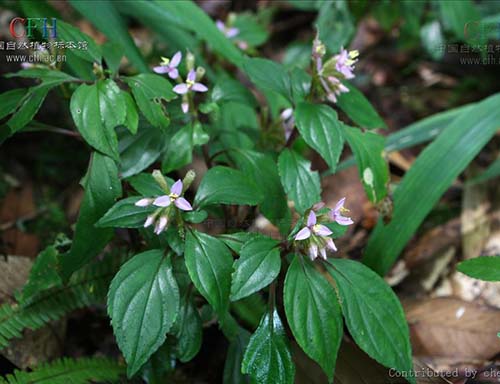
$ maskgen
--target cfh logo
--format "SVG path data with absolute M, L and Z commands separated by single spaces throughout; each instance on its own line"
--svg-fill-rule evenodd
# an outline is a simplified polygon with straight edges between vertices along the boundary
M 51 18 L 51 25 L 48 25 L 48 18 L 26 18 L 16 17 L 11 20 L 9 28 L 11 36 L 15 38 L 19 38 L 24 37 L 30 38 L 34 36 L 34 31 L 37 30 L 41 31 L 43 39 L 48 37 L 55 38 L 57 37 L 57 23 L 56 18 Z M 51 36 L 49 36 L 49 31 L 52 31 Z M 23 29 L 21 25 L 25 27 Z

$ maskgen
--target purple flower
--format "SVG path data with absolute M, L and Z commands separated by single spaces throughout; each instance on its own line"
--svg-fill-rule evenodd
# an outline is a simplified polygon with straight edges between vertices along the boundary
M 185 211 L 190 211 L 193 209 L 190 203 L 185 198 L 181 197 L 183 190 L 183 184 L 181 180 L 177 180 L 171 188 L 169 194 L 153 198 L 143 198 L 134 203 L 139 207 L 145 207 L 152 204 L 155 206 L 160 207 L 152 214 L 148 215 L 144 223 L 145 228 L 155 224 L 154 232 L 158 235 L 165 230 L 168 224 L 168 219 L 170 211 L 168 207 L 170 207 L 172 203 L 179 209 Z
M 163 74 L 167 73 L 170 78 L 175 79 L 180 75 L 177 68 L 182 58 L 182 53 L 179 51 L 170 59 L 161 56 L 162 61 L 159 66 L 153 68 L 154 72 L 159 74 Z
M 217 28 L 228 38 L 230 39 L 234 37 L 239 34 L 239 29 L 234 27 L 228 27 L 223 21 L 219 20 L 217 20 L 216 23 Z
M 180 179 L 175 182 L 170 191 L 170 195 L 164 195 L 156 198 L 153 202 L 154 205 L 160 207 L 168 207 L 173 203 L 178 208 L 184 211 L 191 211 L 192 207 L 190 203 L 184 198 L 180 196 L 182 193 L 183 188 L 183 184 Z
M 326 250 L 329 249 L 335 252 L 337 249 L 332 239 L 329 236 L 333 233 L 330 229 L 322 224 L 318 224 L 316 214 L 312 211 L 310 211 L 307 221 L 307 225 L 298 232 L 295 237 L 295 241 L 302 241 L 309 240 L 308 249 L 309 258 L 310 257 L 312 261 L 318 257 L 318 253 L 325 261 L 327 257 Z
M 196 82 L 196 73 L 193 69 L 188 73 L 185 84 L 183 83 L 176 85 L 173 89 L 174 92 L 180 95 L 183 95 L 189 92 L 190 90 L 196 92 L 205 92 L 209 89 L 204 85 Z
M 338 201 L 334 209 L 330 210 L 329 215 L 329 216 L 333 222 L 334 221 L 341 225 L 350 225 L 354 223 L 352 219 L 343 215 L 343 213 L 349 212 L 349 210 L 344 207 L 344 205 L 346 198 L 344 197 Z
M 347 52 L 349 51 L 341 48 L 341 52 L 337 55 L 333 57 L 336 62 L 335 67 L 337 71 L 343 75 L 345 79 L 351 79 L 355 77 L 353 73 L 354 67 L 353 65 L 357 62 L 357 57 L 359 56 L 359 52 L 356 50 Z

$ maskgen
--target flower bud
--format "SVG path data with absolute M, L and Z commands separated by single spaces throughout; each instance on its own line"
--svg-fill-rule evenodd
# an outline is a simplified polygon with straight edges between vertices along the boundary
M 196 81 L 200 81 L 202 79 L 206 72 L 204 68 L 200 66 L 199 65 L 196 69 Z
M 183 180 L 183 192 L 187 190 L 190 186 L 194 180 L 196 176 L 196 174 L 194 170 L 189 170 L 186 174 Z
M 188 72 L 194 69 L 195 63 L 195 57 L 192 53 L 188 51 L 186 55 L 186 65 Z
M 170 193 L 170 188 L 169 188 L 167 183 L 166 180 L 162 174 L 160 170 L 154 170 L 152 174 L 152 175 L 155 180 L 160 186 L 167 194 Z

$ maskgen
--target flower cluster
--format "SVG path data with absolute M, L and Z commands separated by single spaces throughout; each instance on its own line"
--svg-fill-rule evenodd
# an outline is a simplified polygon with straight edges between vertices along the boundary
M 313 43 L 312 58 L 315 65 L 315 69 L 321 86 L 326 94 L 326 98 L 333 103 L 337 103 L 337 97 L 342 93 L 350 92 L 346 86 L 342 84 L 341 80 L 351 79 L 355 77 L 353 72 L 354 66 L 358 59 L 359 54 L 358 50 L 348 51 L 342 48 L 339 54 L 335 55 L 323 64 L 323 58 L 326 53 L 326 49 L 323 43 L 316 37 Z
M 160 207 L 152 214 L 147 216 L 144 226 L 145 228 L 150 226 L 155 223 L 154 233 L 158 235 L 164 231 L 167 227 L 172 205 L 183 211 L 192 211 L 192 206 L 185 198 L 181 196 L 183 192 L 183 183 L 181 180 L 177 180 L 171 188 L 169 194 L 160 196 L 155 198 L 144 198 L 137 201 L 134 205 L 141 207 L 145 207 L 152 204 L 155 206 Z
M 240 31 L 238 28 L 230 26 L 234 20 L 234 16 L 232 13 L 229 18 L 227 24 L 220 20 L 217 20 L 216 23 L 217 28 L 229 39 L 233 39 L 236 44 L 240 49 L 244 50 L 248 49 L 248 45 L 245 41 L 238 39 L 234 38 L 239 35 Z
M 318 218 L 314 210 L 322 208 L 323 204 L 318 204 L 308 214 L 306 226 L 301 229 L 294 237 L 295 241 L 304 242 L 305 247 L 311 260 L 315 260 L 319 256 L 326 261 L 327 258 L 327 249 L 334 252 L 338 250 L 330 236 L 333 232 L 328 227 L 322 224 L 318 223 Z M 336 222 L 341 225 L 348 225 L 353 224 L 352 219 L 343 215 L 343 214 L 349 211 L 344 206 L 345 198 L 341 198 L 334 208 L 329 211 L 327 216 L 329 221 Z

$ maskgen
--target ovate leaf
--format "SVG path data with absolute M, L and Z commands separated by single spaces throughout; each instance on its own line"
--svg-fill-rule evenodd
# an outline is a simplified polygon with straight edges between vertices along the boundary
M 207 300 L 219 316 L 223 317 L 228 309 L 231 280 L 232 265 L 233 259 L 229 250 L 222 241 L 209 235 L 192 230 L 187 233 L 185 247 L 185 263 L 191 279 L 198 290 Z
M 385 142 L 385 138 L 378 134 L 370 132 L 362 133 L 359 129 L 350 127 L 344 125 L 343 128 L 344 135 L 355 156 L 361 180 L 367 195 L 372 202 L 376 203 L 382 200 L 387 194 L 387 185 L 389 181 L 389 170 L 388 165 L 383 156 Z
M 72 96 L 70 104 L 70 108 L 73 119 L 79 131 L 87 143 L 101 152 L 117 160 L 119 159 L 118 150 L 118 141 L 114 128 L 124 123 L 126 118 L 126 104 L 121 91 L 114 81 L 108 79 L 106 80 L 100 80 L 95 84 L 91 85 L 83 84 L 79 86 Z
M 284 291 L 284 302 L 287 319 L 296 341 L 307 354 L 318 363 L 331 381 L 333 377 L 338 352 L 342 338 L 343 326 L 341 311 L 336 292 L 323 275 L 307 260 L 302 260 L 296 255 L 287 272 Z
M 250 333 L 244 329 L 240 327 L 239 332 L 231 342 L 228 348 L 224 369 L 223 378 L 223 384 L 246 384 L 250 383 L 248 375 L 243 375 L 241 371 L 241 367 L 244 353 L 250 338 Z
M 258 236 L 245 243 L 241 249 L 239 258 L 234 263 L 234 272 L 232 276 L 231 297 L 232 301 L 240 300 L 265 287 L 275 279 L 279 273 L 281 267 L 280 250 L 277 248 L 278 242 L 270 238 L 262 236 Z
M 291 219 L 284 190 L 281 184 L 275 160 L 269 155 L 250 150 L 232 150 L 229 154 L 239 168 L 250 178 L 254 181 L 261 191 L 265 198 L 260 205 L 260 210 L 264 216 L 279 228 L 282 233 L 286 233 L 289 230 Z
M 149 358 L 165 341 L 166 335 L 176 318 L 179 310 L 179 290 L 172 272 L 172 267 L 170 261 L 164 254 L 164 250 L 150 250 L 137 255 L 123 265 L 112 281 L 108 295 L 108 311 L 116 338 L 118 344 L 128 364 L 127 373 L 129 377 L 133 376 Z
M 176 356 L 181 362 L 185 362 L 189 361 L 197 354 L 200 349 L 202 341 L 202 321 L 199 313 L 192 299 L 188 293 L 185 293 L 182 298 L 178 316 L 173 328 L 173 332 L 177 340 L 176 349 Z
M 331 259 L 327 269 L 334 279 L 341 298 L 342 311 L 348 328 L 357 345 L 370 356 L 383 365 L 401 372 L 407 373 L 412 371 L 412 355 L 409 337 L 409 330 L 402 307 L 396 295 L 380 276 L 359 262 L 345 259 Z M 415 383 L 415 377 L 407 378 L 411 383 Z
M 489 281 L 500 281 L 500 256 L 483 256 L 463 261 L 457 266 L 457 270 L 469 276 L 480 280 Z
M 362 92 L 346 81 L 344 84 L 349 90 L 349 92 L 341 94 L 338 99 L 338 106 L 348 115 L 351 120 L 361 127 L 367 129 L 382 128 L 386 128 L 386 125 L 375 109 L 362 93 Z
M 286 334 L 277 311 L 274 311 L 272 314 L 266 313 L 262 319 L 260 325 L 250 339 L 246 350 L 244 356 L 241 369 L 243 374 L 249 374 L 256 383 L 263 384 L 294 384 L 295 368 L 287 342 Z
M 143 197 L 128 197 L 130 198 L 123 199 L 114 204 L 106 213 L 94 226 L 101 227 L 134 228 L 139 228 L 143 226 L 147 215 L 152 213 L 158 208 L 150 204 L 148 207 L 139 207 L 134 204 Z
M 163 173 L 167 173 L 180 168 L 192 162 L 193 140 L 193 124 L 188 124 L 177 131 L 168 142 L 166 151 L 163 157 L 162 168 Z
M 286 149 L 281 154 L 278 161 L 278 167 L 282 185 L 289 198 L 294 201 L 296 212 L 303 213 L 310 208 L 321 199 L 320 192 L 321 194 L 320 179 L 317 171 L 311 171 L 311 164 L 309 162 L 293 151 Z
M 297 107 L 294 114 L 297 127 L 301 135 L 308 145 L 318 152 L 332 169 L 336 168 L 343 146 L 343 139 L 342 135 L 341 124 L 338 119 L 336 112 L 328 106 L 302 102 Z
M 455 179 L 493 136 L 497 131 L 500 118 L 500 94 L 496 94 L 476 104 L 464 114 L 459 114 L 457 118 L 446 127 L 442 132 L 419 156 L 405 176 L 394 193 L 394 207 L 392 221 L 387 225 L 379 221 L 366 247 L 363 261 L 379 273 L 384 274 L 391 266 L 401 251 L 444 192 L 445 192 Z
M 259 58 L 250 58 L 245 60 L 244 65 L 244 70 L 254 84 L 260 89 L 264 91 L 271 91 L 276 92 L 289 100 L 291 100 L 290 78 L 284 66 L 271 60 Z
M 116 164 L 112 159 L 94 151 L 89 169 L 84 179 L 83 185 L 85 192 L 79 215 L 77 222 L 72 244 L 70 251 L 61 256 L 62 276 L 67 279 L 72 273 L 84 265 L 98 254 L 113 236 L 113 230 L 109 228 L 98 228 L 93 225 L 105 214 L 122 192 Z
M 173 99 L 177 96 L 172 90 L 172 86 L 168 80 L 158 75 L 144 73 L 132 77 L 122 78 L 130 87 L 135 100 L 140 110 L 151 124 L 156 127 L 165 128 L 169 125 L 170 121 L 162 104 L 162 99 L 168 101 Z
M 205 173 L 197 192 L 194 203 L 200 207 L 212 204 L 228 204 L 251 205 L 257 205 L 264 199 L 261 191 L 253 181 L 248 179 L 247 175 L 240 171 L 222 166 L 217 166 L 210 169 Z
M 57 36 L 60 41 L 71 42 L 78 44 L 78 42 L 86 42 L 87 49 L 72 49 L 71 51 L 77 56 L 86 61 L 91 62 L 95 62 L 100 63 L 102 55 L 100 47 L 96 44 L 94 40 L 89 36 L 73 26 L 58 19 L 57 22 Z

